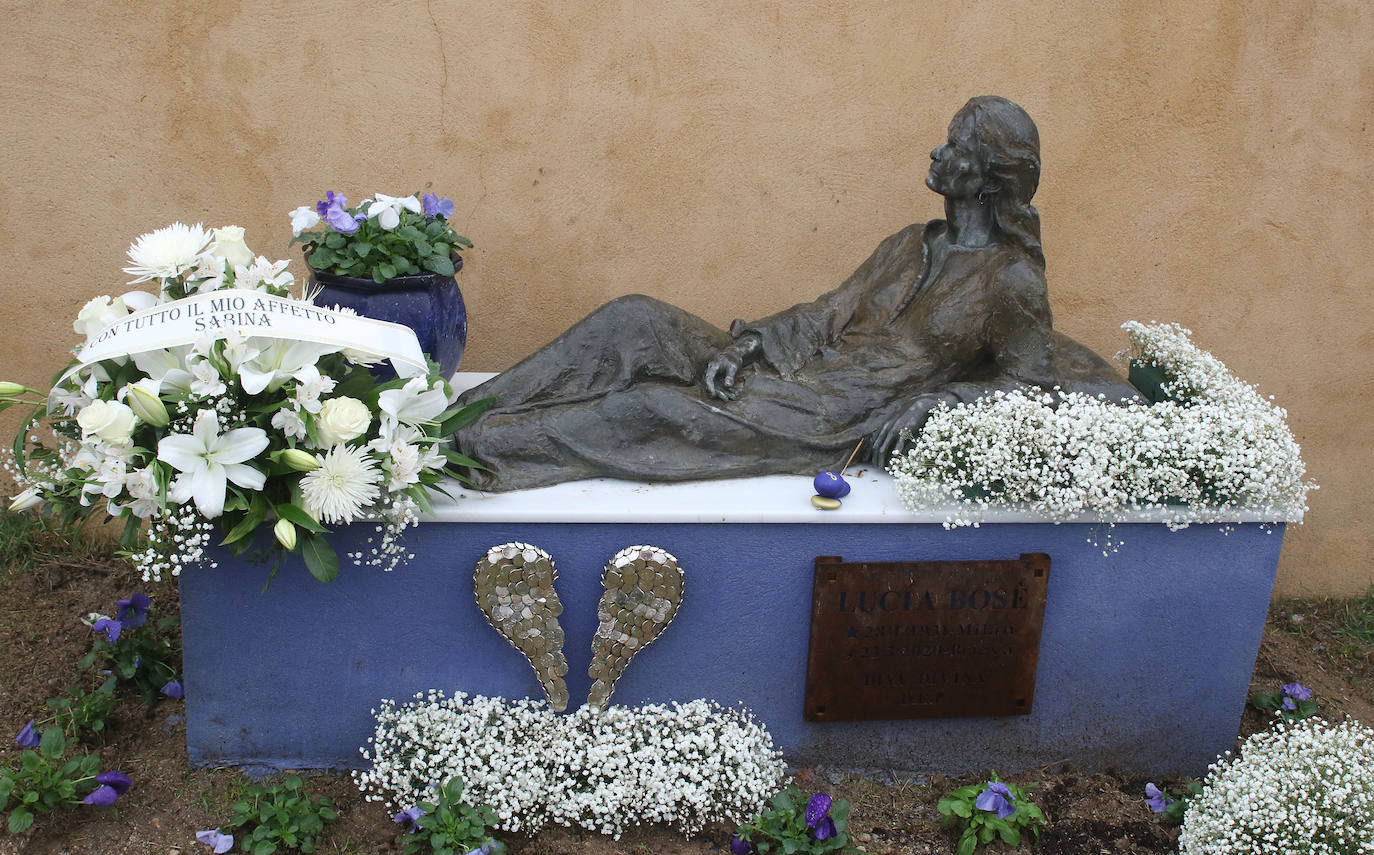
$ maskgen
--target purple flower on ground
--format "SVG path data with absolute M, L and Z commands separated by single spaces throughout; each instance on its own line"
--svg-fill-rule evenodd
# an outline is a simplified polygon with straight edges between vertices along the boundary
M 341 194 L 337 194 L 332 190 L 326 192 L 326 199 L 316 202 L 315 209 L 321 218 L 327 218 L 328 210 L 333 207 L 342 208 L 347 204 L 347 198 Z
M 234 840 L 231 835 L 221 833 L 218 828 L 211 830 L 196 831 L 196 840 L 211 846 L 215 855 L 222 855 L 232 849 Z
M 183 684 L 178 680 L 174 679 L 167 682 L 160 690 L 163 695 L 175 699 L 183 699 L 185 695 Z
M 15 738 L 16 743 L 25 748 L 35 748 L 39 746 L 42 741 L 34 729 L 34 720 L 30 719 Z
M 465 854 L 468 855 L 490 855 L 493 849 L 493 845 L 491 839 Z
M 826 793 L 817 793 L 809 800 L 805 814 L 807 828 L 814 828 L 828 813 L 832 804 L 832 799 Z
M 340 206 L 331 206 L 325 213 L 324 218 L 337 232 L 344 234 L 353 234 L 359 229 L 359 221 L 349 214 Z
M 424 216 L 431 218 L 437 215 L 446 218 L 451 217 L 454 211 L 454 202 L 448 197 L 441 199 L 434 194 L 422 194 L 422 203 Z
M 1001 782 L 989 782 L 987 788 L 976 798 L 975 807 L 982 810 L 996 813 L 999 819 L 1006 819 L 1016 811 L 1012 804 L 1015 799 L 1006 784 Z
M 732 855 L 749 855 L 754 852 L 754 847 L 752 843 L 742 837 L 738 833 L 733 835 L 729 847 L 729 849 Z
M 1297 705 L 1294 701 L 1292 697 L 1285 695 L 1282 702 L 1282 709 L 1289 711 L 1294 711 L 1297 709 Z
M 407 823 L 409 833 L 414 834 L 419 830 L 418 821 L 421 817 L 425 815 L 425 812 L 417 806 L 412 806 L 394 815 L 393 820 L 396 823 Z
M 139 627 L 145 624 L 151 603 L 150 597 L 140 593 L 135 593 L 128 599 L 117 601 L 118 611 L 116 618 L 122 625 L 131 628 Z
M 117 795 L 122 795 L 127 792 L 131 785 L 131 781 L 128 776 L 121 772 L 116 770 L 106 771 L 95 776 L 95 780 L 100 784 L 111 787 L 115 791 Z
M 1161 790 L 1151 782 L 1146 784 L 1145 790 L 1147 805 L 1152 812 L 1159 813 L 1163 813 L 1174 800 L 1167 798 Z
M 831 817 L 826 814 L 814 829 L 814 836 L 817 841 L 823 841 L 835 836 L 837 830 Z
M 1283 684 L 1281 688 L 1284 695 L 1296 701 L 1307 701 L 1311 699 L 1313 695 L 1312 691 L 1308 688 L 1297 682 L 1289 684 Z
M 117 799 L 119 794 L 112 786 L 106 785 L 101 785 L 89 794 L 83 800 L 84 804 L 103 807 L 112 805 Z
M 103 632 L 106 636 L 108 643 L 112 645 L 118 640 L 122 630 L 122 624 L 119 620 L 106 617 L 102 617 L 93 624 L 93 630 L 97 632 Z

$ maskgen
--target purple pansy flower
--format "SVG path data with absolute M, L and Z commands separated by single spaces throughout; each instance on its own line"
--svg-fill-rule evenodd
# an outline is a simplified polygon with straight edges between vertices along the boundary
M 359 221 L 349 214 L 340 206 L 331 206 L 325 213 L 324 218 L 337 232 L 344 234 L 353 234 L 359 229 Z
M 448 197 L 441 199 L 434 194 L 422 194 L 422 204 L 424 216 L 431 218 L 437 215 L 446 218 L 451 217 L 454 211 L 454 202 Z
M 116 770 L 106 771 L 95 776 L 95 780 L 102 785 L 108 786 L 114 790 L 117 795 L 122 795 L 127 792 L 131 785 L 131 781 L 128 776 L 121 772 Z
M 167 682 L 160 690 L 163 695 L 175 699 L 183 699 L 185 696 L 184 687 L 180 680 L 174 679 Z
M 814 836 L 817 841 L 823 841 L 835 836 L 837 830 L 831 817 L 826 814 L 814 829 Z
M 116 618 L 122 625 L 131 628 L 139 627 L 145 624 L 151 603 L 150 597 L 140 593 L 135 593 L 128 599 L 117 601 L 118 611 Z
M 219 829 L 196 831 L 196 840 L 211 846 L 215 855 L 222 855 L 232 849 L 234 840 L 231 835 L 221 833 Z
M 989 782 L 987 787 L 978 797 L 975 802 L 975 807 L 982 810 L 996 813 L 999 819 L 1006 819 L 1016 811 L 1012 804 L 1015 799 L 1006 784 L 1001 782 Z
M 468 855 L 490 855 L 493 849 L 493 845 L 491 840 L 488 840 L 476 848 L 465 854 Z
M 106 636 L 108 643 L 112 645 L 118 640 L 122 630 L 122 624 L 119 620 L 106 617 L 102 617 L 93 624 L 93 630 L 97 632 L 103 632 Z
M 104 807 L 112 805 L 117 799 L 119 794 L 116 789 L 108 785 L 101 785 L 86 796 L 83 800 L 84 804 Z
M 401 811 L 393 816 L 394 823 L 407 823 L 409 833 L 414 834 L 419 830 L 418 821 L 426 813 L 416 805 Z
M 1167 798 L 1161 790 L 1151 782 L 1146 784 L 1145 790 L 1147 805 L 1152 812 L 1159 813 L 1163 813 L 1174 800 Z
M 25 748 L 37 748 L 41 743 L 41 739 L 35 731 L 34 726 L 35 721 L 31 718 L 15 738 L 16 743 Z
M 734 855 L 749 855 L 754 852 L 754 847 L 752 843 L 738 834 L 732 836 L 729 848 L 730 852 Z
M 326 199 L 316 202 L 315 209 L 321 218 L 327 218 L 327 214 L 330 208 L 338 208 L 342 209 L 347 203 L 347 198 L 341 194 L 337 194 L 332 190 L 326 192 Z
M 814 828 L 828 813 L 832 804 L 832 799 L 826 793 L 817 793 L 809 800 L 805 814 L 807 828 Z
M 1284 695 L 1282 703 L 1282 709 L 1289 711 L 1294 711 L 1297 709 L 1297 705 L 1294 701 L 1292 697 Z
M 1311 699 L 1313 695 L 1312 691 L 1308 688 L 1297 682 L 1289 684 L 1283 684 L 1281 687 L 1283 694 L 1296 701 L 1307 701 Z

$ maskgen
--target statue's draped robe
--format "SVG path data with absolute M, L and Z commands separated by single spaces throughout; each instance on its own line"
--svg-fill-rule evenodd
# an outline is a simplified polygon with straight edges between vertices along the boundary
M 1003 245 L 969 248 L 948 244 L 944 220 L 909 227 L 883 241 L 870 258 L 838 289 L 754 323 L 735 322 L 728 333 L 676 307 L 648 297 L 632 296 L 609 302 L 518 365 L 461 396 L 464 403 L 493 396 L 496 406 L 458 435 L 458 449 L 490 468 L 476 477 L 484 488 L 510 490 L 599 476 L 658 481 L 732 477 L 777 473 L 808 474 L 840 466 L 861 437 L 870 437 L 924 393 L 939 393 L 951 401 L 969 401 L 988 391 L 1030 385 L 1133 399 L 1137 395 L 1101 358 L 1053 330 L 1043 267 L 1018 248 Z M 709 396 L 701 383 L 705 366 L 718 352 L 748 332 L 762 342 L 758 360 L 739 374 L 738 398 L 726 402 Z

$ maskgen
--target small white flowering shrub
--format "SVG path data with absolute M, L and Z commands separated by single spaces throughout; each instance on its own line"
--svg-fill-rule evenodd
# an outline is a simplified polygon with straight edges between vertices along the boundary
M 994 506 L 1016 506 L 1059 522 L 1090 513 L 1110 522 L 1130 509 L 1158 509 L 1171 527 L 1226 520 L 1237 510 L 1256 511 L 1275 520 L 1291 519 L 1306 510 L 1306 494 L 1314 485 L 1306 480 L 1300 449 L 1286 423 L 1286 412 L 1230 373 L 1222 363 L 1190 342 L 1189 331 L 1175 325 L 1129 323 L 1123 325 L 1133 339 L 1133 359 L 1161 375 L 1166 401 L 1150 405 L 1120 405 L 1074 393 L 1052 395 L 1040 390 L 998 391 L 970 404 L 936 409 L 907 453 L 893 458 L 889 467 L 904 506 L 913 511 L 956 505 L 945 526 L 977 525 L 982 512 Z
M 1245 741 L 1238 759 L 1217 761 L 1210 769 L 1202 793 L 1190 801 L 1184 819 L 1180 843 L 1181 855 L 1351 855 L 1374 852 L 1374 731 L 1351 720 L 1334 727 L 1316 718 L 1277 725 L 1273 730 L 1255 734 Z
M 632 708 L 614 706 L 599 714 L 585 707 L 569 715 L 556 715 L 542 702 L 445 694 L 431 690 L 402 705 L 383 700 L 375 735 L 361 753 L 373 764 L 370 770 L 354 773 L 356 782 L 368 801 L 382 801 L 394 810 L 403 810 L 426 798 L 434 785 L 458 774 L 466 784 L 465 800 L 492 806 L 500 830 L 533 834 L 550 822 L 619 837 L 628 827 L 659 822 L 690 836 L 716 821 L 737 824 L 756 813 L 781 784 L 786 766 L 766 729 L 743 710 L 727 709 L 707 700 Z

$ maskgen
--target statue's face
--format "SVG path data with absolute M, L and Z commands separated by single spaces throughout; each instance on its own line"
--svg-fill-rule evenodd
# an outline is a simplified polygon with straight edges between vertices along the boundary
M 974 132 L 974 120 L 972 116 L 962 112 L 956 115 L 949 128 L 948 140 L 931 152 L 932 164 L 926 179 L 927 186 L 932 190 L 950 199 L 974 199 L 984 189 L 986 181 L 985 167 L 978 153 Z

